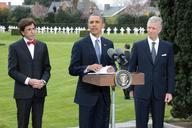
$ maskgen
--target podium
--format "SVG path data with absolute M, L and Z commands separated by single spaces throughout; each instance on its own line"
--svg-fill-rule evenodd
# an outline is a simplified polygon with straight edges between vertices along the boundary
M 115 128 L 115 91 L 116 81 L 115 83 L 116 77 L 116 73 L 112 74 L 88 74 L 83 77 L 82 80 L 84 82 L 98 86 L 111 86 L 112 90 L 112 94 L 111 99 L 112 99 L 111 108 L 112 112 L 111 110 L 111 128 Z M 144 85 L 144 73 L 133 72 L 129 74 L 131 74 L 131 81 L 130 85 L 135 85 L 133 86 L 140 85 Z
M 101 86 L 115 86 L 115 74 L 88 74 L 83 77 L 83 82 L 89 83 L 94 85 Z M 144 73 L 132 72 L 131 74 L 132 78 L 131 85 L 143 85 L 144 83 Z

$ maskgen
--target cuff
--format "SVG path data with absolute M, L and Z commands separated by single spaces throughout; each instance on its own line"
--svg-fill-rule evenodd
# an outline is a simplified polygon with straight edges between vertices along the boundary
M 42 80 L 45 86 L 47 83 L 46 81 L 42 79 Z
M 24 84 L 28 85 L 29 83 L 30 78 L 28 77 L 27 77 L 24 83 Z
M 88 73 L 89 72 L 88 67 L 88 65 L 84 71 L 84 73 Z

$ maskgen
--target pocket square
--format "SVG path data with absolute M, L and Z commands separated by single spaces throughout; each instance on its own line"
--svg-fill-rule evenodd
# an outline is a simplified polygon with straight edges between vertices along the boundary
M 160 56 L 167 56 L 167 54 L 163 54 Z

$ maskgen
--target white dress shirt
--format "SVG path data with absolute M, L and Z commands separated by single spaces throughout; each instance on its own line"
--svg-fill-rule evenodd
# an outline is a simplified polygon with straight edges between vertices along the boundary
M 154 48 L 155 46 L 156 55 L 157 55 L 159 44 L 159 38 L 158 38 L 154 41 L 148 37 L 148 42 L 150 50 L 151 53 L 152 49 L 152 42 L 155 42 Z
M 25 38 L 23 38 L 28 48 L 31 55 L 32 59 L 34 58 L 34 50 L 35 46 L 32 44 L 28 45 L 27 43 L 29 40 L 28 39 L 24 37 Z M 25 84 L 28 85 L 29 81 L 31 78 L 29 77 L 27 77 L 25 81 Z
M 98 42 L 100 49 L 100 53 L 102 54 L 101 39 L 100 37 L 98 38 L 97 38 L 90 33 L 90 37 L 92 41 L 94 48 L 95 46 L 95 41 L 98 40 Z
M 30 52 L 32 59 L 34 58 L 34 50 L 35 46 L 32 44 L 28 45 L 27 43 L 29 40 L 28 39 L 24 37 L 24 40 Z
M 101 37 L 97 38 L 90 33 L 90 37 L 92 41 L 93 46 L 95 47 L 95 41 L 98 40 L 98 43 L 100 47 L 100 53 L 102 54 L 101 42 L 101 38 L 99 38 Z M 87 73 L 88 72 L 88 68 L 87 70 L 88 67 L 84 70 L 84 73 Z

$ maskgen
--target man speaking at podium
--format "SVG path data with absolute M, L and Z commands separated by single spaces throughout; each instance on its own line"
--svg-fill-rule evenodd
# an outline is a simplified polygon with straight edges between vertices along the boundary
M 115 67 L 115 63 L 109 57 L 107 53 L 108 48 L 113 48 L 113 42 L 105 38 L 101 37 L 102 29 L 103 27 L 104 29 L 104 22 L 102 18 L 99 14 L 94 13 L 89 16 L 88 21 L 88 28 L 90 32 L 89 35 L 75 43 L 72 49 L 71 60 L 69 68 L 69 74 L 75 76 L 79 76 L 79 79 L 77 83 L 77 87 L 74 102 L 78 104 L 79 104 L 79 127 L 82 128 L 109 128 L 110 103 L 110 88 L 106 86 L 104 87 L 97 86 L 82 82 L 82 77 L 88 73 L 90 72 L 94 72 L 99 71 L 102 67 L 111 65 Z

